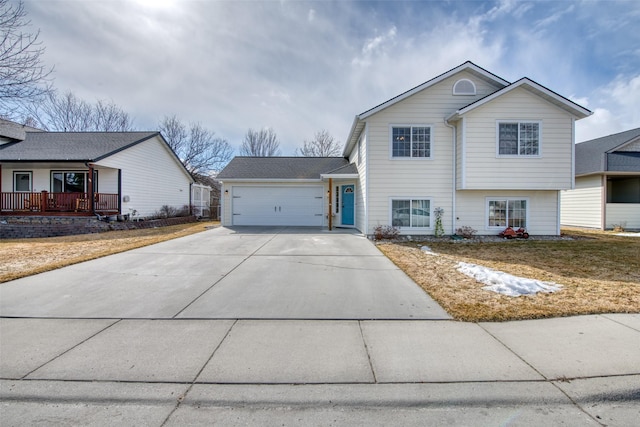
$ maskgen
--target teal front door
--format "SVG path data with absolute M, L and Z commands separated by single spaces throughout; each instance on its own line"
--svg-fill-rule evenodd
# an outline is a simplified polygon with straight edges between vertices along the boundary
M 354 185 L 343 185 L 341 191 L 342 195 L 341 216 L 341 225 L 354 225 Z

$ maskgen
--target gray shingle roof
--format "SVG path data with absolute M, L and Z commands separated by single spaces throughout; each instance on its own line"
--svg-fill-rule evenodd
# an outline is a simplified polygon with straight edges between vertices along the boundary
M 7 144 L 0 146 L 0 161 L 96 161 L 160 134 L 157 132 L 26 132 L 26 137 L 23 141 Z
M 327 173 L 348 165 L 348 160 L 339 157 L 236 157 L 216 176 L 219 180 L 232 179 L 319 179 L 321 174 Z
M 639 157 L 619 152 L 614 154 L 612 153 L 617 148 L 635 139 L 640 137 L 640 128 L 630 130 L 576 144 L 575 157 L 575 171 L 576 175 L 581 175 L 585 174 L 609 171 L 629 171 L 631 170 L 640 171 L 640 159 Z

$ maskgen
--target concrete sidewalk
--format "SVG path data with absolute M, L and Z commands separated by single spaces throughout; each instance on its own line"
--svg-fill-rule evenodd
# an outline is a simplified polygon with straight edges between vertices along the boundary
M 452 321 L 449 315 L 363 237 L 349 232 L 326 233 L 322 230 L 245 228 L 241 230 L 218 229 L 41 274 L 0 285 L 0 425 L 133 425 L 137 426 L 232 425 L 636 425 L 640 415 L 640 315 L 600 315 L 500 323 L 466 323 Z
M 640 415 L 640 315 L 599 315 L 556 319 L 480 324 L 443 321 L 213 320 L 53 319 L 0 319 L 0 389 L 2 425 L 51 424 L 64 420 L 73 424 L 174 425 L 220 423 L 224 425 L 350 425 L 499 424 L 634 425 Z

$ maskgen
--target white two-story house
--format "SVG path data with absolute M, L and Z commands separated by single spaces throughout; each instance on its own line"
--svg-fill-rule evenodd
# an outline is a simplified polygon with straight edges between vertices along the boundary
M 223 225 L 299 225 L 353 227 L 366 234 L 372 234 L 377 226 L 393 225 L 406 235 L 434 235 L 436 223 L 434 212 L 438 207 L 442 210 L 442 225 L 446 234 L 454 234 L 459 227 L 467 226 L 484 235 L 497 234 L 508 226 L 527 228 L 531 235 L 556 235 L 560 233 L 560 191 L 573 188 L 575 121 L 590 115 L 590 111 L 537 83 L 526 78 L 511 83 L 470 62 L 467 62 L 356 116 L 346 142 L 342 158 L 327 159 L 291 158 L 236 158 L 218 175 L 223 184 Z

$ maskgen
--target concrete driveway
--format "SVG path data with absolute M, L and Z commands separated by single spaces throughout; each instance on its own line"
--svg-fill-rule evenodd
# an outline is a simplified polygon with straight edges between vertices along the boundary
M 0 285 L 0 316 L 7 317 L 155 319 L 179 318 L 206 319 L 450 319 L 449 315 L 363 236 L 347 231 L 325 231 L 314 228 L 220 228 L 22 279 Z

